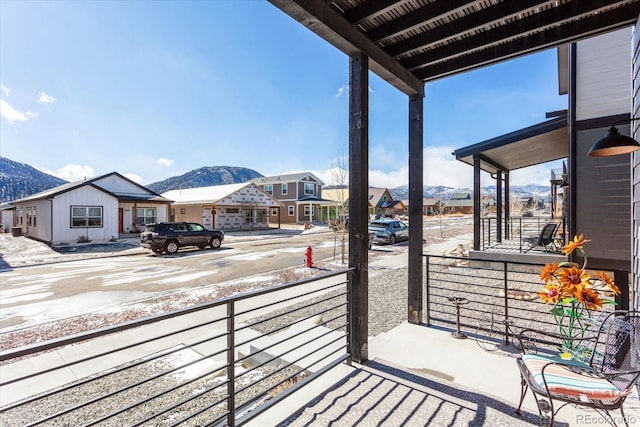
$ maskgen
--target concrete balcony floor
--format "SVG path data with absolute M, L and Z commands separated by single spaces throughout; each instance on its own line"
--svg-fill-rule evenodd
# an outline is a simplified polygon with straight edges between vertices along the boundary
M 505 351 L 486 352 L 478 346 L 470 333 L 468 339 L 455 339 L 447 329 L 404 323 L 385 333 L 369 339 L 369 361 L 362 365 L 341 365 L 291 395 L 247 424 L 251 426 L 277 425 L 298 426 L 424 426 L 516 426 L 539 425 L 538 412 L 531 392 L 526 396 L 521 417 L 515 415 L 520 393 L 520 377 L 515 361 L 516 355 Z M 568 405 L 560 410 L 555 420 L 557 426 L 602 425 L 606 423 L 601 415 L 590 409 Z M 640 402 L 636 391 L 626 399 L 624 410 L 630 425 L 640 424 Z M 610 413 L 618 425 L 624 425 L 618 410 Z

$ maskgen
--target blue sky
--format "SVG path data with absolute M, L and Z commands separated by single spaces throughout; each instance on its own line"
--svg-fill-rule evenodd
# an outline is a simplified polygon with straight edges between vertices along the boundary
M 264 0 L 183 1 L 29 1 L 1 0 L 0 9 L 0 155 L 27 164 L 70 181 L 117 171 L 145 185 L 204 166 L 243 166 L 267 176 L 309 170 L 331 185 L 330 169 L 348 152 L 348 57 Z M 566 96 L 558 96 L 556 52 L 551 50 L 426 84 L 424 107 L 425 185 L 472 186 L 472 168 L 454 160 L 451 151 L 546 120 L 545 112 L 567 108 Z M 392 187 L 407 184 L 407 97 L 373 74 L 370 78 L 370 185 Z M 549 183 L 548 165 L 513 172 L 511 184 Z

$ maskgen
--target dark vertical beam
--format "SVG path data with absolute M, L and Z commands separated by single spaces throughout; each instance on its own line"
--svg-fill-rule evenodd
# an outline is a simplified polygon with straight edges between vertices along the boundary
M 473 156 L 474 164 L 474 181 L 473 186 L 474 208 L 473 214 L 474 218 L 474 233 L 473 250 L 480 250 L 480 217 L 481 213 L 480 204 L 480 158 L 477 154 Z
M 409 96 L 409 223 L 410 231 L 409 238 L 408 267 L 408 323 L 421 324 L 423 319 L 423 259 L 422 255 L 423 241 L 423 165 L 423 97 L 419 95 Z
M 503 213 L 503 197 L 502 182 L 503 184 L 502 176 L 502 172 L 500 169 L 496 174 L 496 220 L 497 224 L 496 231 L 497 235 L 496 236 L 497 242 L 502 242 Z
M 573 238 L 577 233 L 577 161 L 577 141 L 576 118 L 576 102 L 577 78 L 576 73 L 577 47 L 575 42 L 569 45 L 569 84 L 568 115 L 569 141 L 568 176 L 568 193 L 569 193 L 567 210 L 568 214 L 567 222 L 568 234 L 569 239 Z M 567 203 L 564 199 L 562 203 Z
M 504 230 L 505 238 L 510 239 L 511 238 L 510 227 L 510 201 L 509 178 L 509 171 L 505 171 L 504 174 L 504 195 L 505 193 L 504 202 L 505 228 Z
M 368 128 L 369 124 L 368 99 L 368 57 L 361 53 L 350 56 L 349 93 L 349 247 L 349 267 L 355 269 L 348 286 L 350 301 L 349 319 L 350 329 L 349 351 L 353 360 L 361 364 L 368 359 L 368 231 L 367 227 L 368 211 Z

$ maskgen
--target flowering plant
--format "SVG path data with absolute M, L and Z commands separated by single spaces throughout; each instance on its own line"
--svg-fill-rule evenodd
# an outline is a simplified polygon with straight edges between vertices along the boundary
M 581 233 L 561 249 L 563 254 L 569 255 L 575 251 L 580 251 L 584 261 L 582 266 L 572 262 L 554 263 L 545 265 L 541 271 L 540 278 L 546 284 L 538 294 L 543 302 L 554 305 L 550 311 L 553 315 L 561 336 L 566 339 L 563 344 L 564 351 L 572 352 L 577 346 L 571 339 L 584 337 L 585 332 L 589 325 L 588 320 L 591 316 L 591 311 L 599 311 L 604 304 L 616 304 L 612 299 L 602 297 L 601 292 L 617 295 L 621 292 L 610 277 L 603 271 L 596 272 L 593 278 L 586 270 L 587 258 L 583 245 L 591 240 L 585 240 Z M 561 357 L 569 357 L 564 352 Z

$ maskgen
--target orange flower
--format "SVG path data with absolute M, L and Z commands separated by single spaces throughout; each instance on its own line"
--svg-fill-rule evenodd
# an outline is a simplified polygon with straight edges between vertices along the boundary
M 600 272 L 596 272 L 596 277 L 605 283 L 608 288 L 616 295 L 622 294 L 621 293 L 621 292 L 617 286 L 613 281 L 612 279 L 608 277 L 606 273 L 603 271 L 598 271 Z
M 574 267 L 568 268 L 563 268 L 559 274 L 558 279 L 562 287 L 566 293 L 573 293 L 577 289 L 585 286 L 590 284 L 590 276 L 581 269 Z
M 558 270 L 560 268 L 558 264 L 556 263 L 552 263 L 550 264 L 546 264 L 541 271 L 540 276 L 541 280 L 545 282 L 547 282 L 554 279 L 555 278 L 555 274 Z
M 548 304 L 550 303 L 555 304 L 559 301 L 562 296 L 562 291 L 560 286 L 556 284 L 549 283 L 538 293 L 542 301 Z
M 562 252 L 563 254 L 568 255 L 572 253 L 575 249 L 583 249 L 584 242 L 585 243 L 590 242 L 590 240 L 585 240 L 583 234 L 578 235 L 580 236 L 575 236 L 573 240 L 563 247 Z
M 576 297 L 579 303 L 584 305 L 588 310 L 593 310 L 598 311 L 602 307 L 603 303 L 598 293 L 589 288 L 581 287 L 577 288 Z

